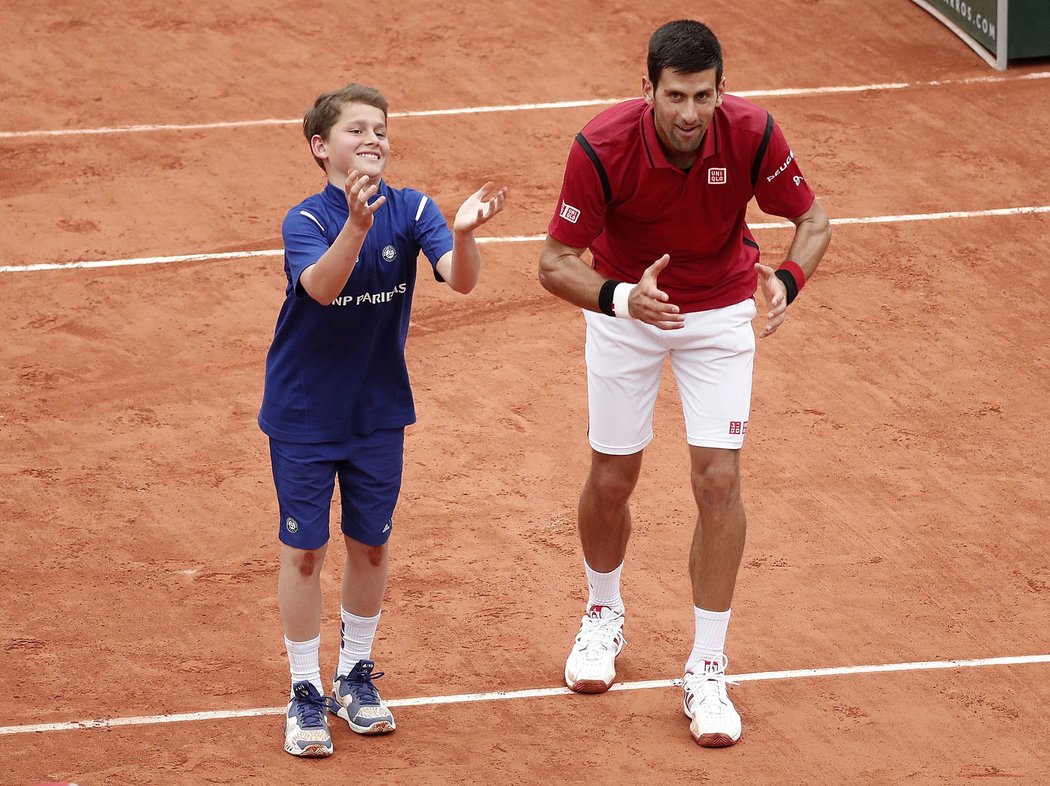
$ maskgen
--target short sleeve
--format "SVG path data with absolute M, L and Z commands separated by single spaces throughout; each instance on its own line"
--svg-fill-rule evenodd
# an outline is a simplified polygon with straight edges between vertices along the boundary
M 300 293 L 299 280 L 304 270 L 315 263 L 328 250 L 329 246 L 321 216 L 305 208 L 297 207 L 288 213 L 282 225 L 282 233 L 285 251 L 286 270 L 289 280 L 291 290 Z
M 794 155 L 778 125 L 774 122 L 770 139 L 758 172 L 758 177 L 755 186 L 755 197 L 760 208 L 768 214 L 790 218 L 794 218 L 803 214 L 812 206 L 815 196 L 802 174 Z
M 437 204 L 427 196 L 421 194 L 421 200 L 415 211 L 413 226 L 414 238 L 433 268 L 440 259 L 453 248 L 453 239 L 445 218 Z M 438 280 L 442 280 L 440 276 L 435 270 L 435 276 Z
M 562 187 L 556 211 L 548 226 L 548 233 L 554 239 L 572 248 L 587 248 L 601 232 L 605 224 L 606 206 L 602 183 L 594 163 L 583 149 L 579 141 L 574 141 L 567 160 Z

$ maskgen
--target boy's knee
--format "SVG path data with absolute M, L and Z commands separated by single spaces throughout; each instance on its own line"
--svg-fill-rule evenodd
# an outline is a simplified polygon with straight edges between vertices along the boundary
M 296 549 L 292 551 L 290 559 L 292 566 L 298 574 L 305 578 L 309 578 L 318 573 L 323 557 L 323 549 L 311 550 L 302 550 Z
M 348 557 L 356 561 L 365 560 L 373 567 L 380 567 L 385 561 L 388 549 L 388 543 L 384 543 L 379 545 L 369 545 L 361 542 L 349 537 L 345 537 L 346 548 Z

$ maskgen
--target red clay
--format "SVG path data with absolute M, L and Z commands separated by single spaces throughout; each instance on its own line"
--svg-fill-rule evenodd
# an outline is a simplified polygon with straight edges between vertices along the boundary
M 1050 287 L 1050 216 L 1038 215 L 838 226 L 830 253 L 775 337 L 760 342 L 752 419 L 743 463 L 750 530 L 729 639 L 730 673 L 1048 653 L 1050 375 L 1044 294 Z M 0 726 L 283 706 L 287 672 L 276 606 L 276 508 L 263 436 L 255 426 L 265 354 L 284 287 L 279 256 L 143 267 L 0 274 L 0 520 L 4 521 Z M 385 781 L 420 783 L 650 782 L 959 783 L 989 776 L 1008 783 L 1050 782 L 1048 664 L 747 681 L 730 690 L 744 720 L 744 739 L 724 752 L 697 748 L 675 688 L 397 708 L 397 732 L 367 740 L 334 723 L 335 755 L 306 763 L 282 752 L 281 715 L 2 736 L 0 770 L 13 785 L 60 778 L 86 784 L 331 783 L 360 768 Z M 387 699 L 559 686 L 585 594 L 574 512 L 588 457 L 581 317 L 536 281 L 536 242 L 488 244 L 480 289 L 463 299 L 421 280 L 408 350 L 420 421 L 411 428 L 387 602 L 376 650 Z M 355 78 L 383 88 L 395 111 L 625 97 L 639 92 L 646 36 L 661 21 L 697 12 L 689 5 L 397 3 L 363 32 L 356 7 L 345 3 L 318 20 L 295 5 L 235 0 L 218 8 L 159 3 L 25 4 L 4 10 L 0 132 L 297 117 L 319 91 Z M 283 211 L 322 183 L 295 125 L 0 139 L 0 265 L 279 248 Z M 1045 139 L 1050 122 L 1045 79 L 759 100 L 783 126 L 807 175 L 833 218 L 1045 205 Z M 946 80 L 993 75 L 975 55 L 914 5 L 831 0 L 774 4 L 711 2 L 706 19 L 725 41 L 730 90 Z M 487 235 L 543 234 L 572 136 L 597 109 L 589 108 L 391 119 L 392 183 L 427 190 L 448 212 L 485 177 L 508 182 L 512 201 Z M 668 375 L 638 491 L 624 587 L 633 640 L 617 662 L 619 683 L 680 677 L 692 634 L 686 556 L 694 516 L 678 404 Z M 324 568 L 323 668 L 335 663 L 339 542 Z M 787 233 L 756 232 L 768 260 L 781 258 Z

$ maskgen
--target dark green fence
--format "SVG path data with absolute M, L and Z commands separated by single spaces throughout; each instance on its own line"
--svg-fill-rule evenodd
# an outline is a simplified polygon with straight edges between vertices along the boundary
M 1005 69 L 1009 60 L 1050 56 L 1050 0 L 912 0 L 945 24 L 986 61 L 1000 69 Z

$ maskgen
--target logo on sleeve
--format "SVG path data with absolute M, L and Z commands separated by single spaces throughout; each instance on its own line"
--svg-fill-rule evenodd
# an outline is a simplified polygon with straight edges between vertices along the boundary
M 742 435 L 746 433 L 748 421 L 730 421 L 729 426 L 729 434 L 734 435 Z
M 713 167 L 708 169 L 708 184 L 716 185 L 725 184 L 727 181 L 727 171 L 725 167 Z
M 804 180 L 805 179 L 801 176 L 797 175 L 793 177 L 793 181 L 795 186 L 798 187 Z
M 577 223 L 581 215 L 580 210 L 563 201 L 558 215 L 573 224 Z
M 766 182 L 771 182 L 788 168 L 792 161 L 794 156 L 793 151 L 790 151 L 785 161 L 770 175 L 766 177 Z

